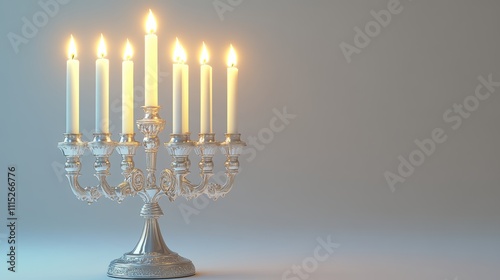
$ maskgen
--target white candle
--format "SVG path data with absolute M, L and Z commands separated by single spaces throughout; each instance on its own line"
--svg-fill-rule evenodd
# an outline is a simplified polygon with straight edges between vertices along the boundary
M 182 133 L 184 134 L 189 133 L 189 66 L 183 63 L 182 68 Z
M 174 51 L 173 78 L 173 129 L 172 134 L 183 134 L 183 126 L 182 122 L 183 112 L 182 114 L 183 107 L 182 103 L 183 99 L 183 87 L 184 81 L 183 81 L 184 63 L 186 59 L 186 55 L 182 47 L 176 38 L 176 46 Z
M 96 133 L 109 133 L 109 61 L 105 58 L 106 54 L 106 49 L 103 37 L 101 33 L 101 38 L 98 51 L 98 58 L 96 61 L 96 114 L 95 127 Z
M 148 33 L 145 37 L 145 106 L 158 106 L 158 46 L 156 33 L 156 22 L 152 13 L 150 9 L 146 27 Z
M 212 66 L 207 65 L 209 58 L 208 52 L 206 48 L 205 43 L 203 45 L 202 54 L 200 60 L 201 65 L 200 72 L 200 133 L 204 134 L 213 132 L 212 127 Z
M 71 37 L 68 52 L 66 84 L 66 133 L 77 134 L 79 133 L 79 62 L 76 58 L 76 48 L 74 40 L 72 34 Z
M 124 61 L 122 63 L 122 134 L 134 134 L 134 122 L 133 124 L 134 112 L 133 96 L 134 80 L 133 82 L 134 76 L 133 68 L 134 66 L 133 61 L 131 61 L 132 53 L 132 49 L 130 44 L 128 40 L 127 41 L 124 57 Z
M 238 88 L 238 68 L 236 68 L 236 54 L 232 45 L 231 44 L 230 51 L 228 57 L 227 80 L 227 133 L 230 134 L 238 133 L 237 116 L 238 112 L 237 108 Z

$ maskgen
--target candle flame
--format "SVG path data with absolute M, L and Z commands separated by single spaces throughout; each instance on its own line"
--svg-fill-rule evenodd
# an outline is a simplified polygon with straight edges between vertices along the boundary
M 124 54 L 124 60 L 130 60 L 132 58 L 133 52 L 132 48 L 128 39 L 127 40 L 127 41 Z
M 228 67 L 235 67 L 237 62 L 237 58 L 236 53 L 231 43 L 230 48 L 230 50 L 228 55 L 227 62 Z
M 146 24 L 146 31 L 150 34 L 155 33 L 157 28 L 157 24 L 153 14 L 150 8 L 148 18 Z
M 103 58 L 107 55 L 106 46 L 104 40 L 103 35 L 101 32 L 101 37 L 98 49 L 98 53 L 97 53 L 99 58 Z
M 71 59 L 75 59 L 77 54 L 76 49 L 76 47 L 74 39 L 72 35 L 71 36 L 71 37 L 68 50 L 68 58 Z
M 176 40 L 176 44 L 174 52 L 174 56 L 173 58 L 175 63 L 182 63 L 186 62 L 187 59 L 186 54 L 183 48 L 178 39 L 177 37 Z
M 202 64 L 207 64 L 209 60 L 209 56 L 208 51 L 204 42 L 203 43 L 202 52 L 200 60 L 201 65 Z

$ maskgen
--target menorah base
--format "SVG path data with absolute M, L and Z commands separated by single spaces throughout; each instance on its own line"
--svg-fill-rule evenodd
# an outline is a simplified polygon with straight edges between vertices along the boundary
M 156 279 L 175 278 L 191 276 L 195 274 L 195 268 L 191 261 L 170 250 L 165 243 L 162 236 L 158 222 L 158 217 L 163 215 L 162 211 L 157 202 L 143 204 L 141 214 L 145 219 L 145 223 L 143 231 L 138 243 L 132 251 L 125 254 L 120 258 L 112 261 L 109 266 L 107 275 L 115 278 L 138 279 Z M 151 201 L 151 197 L 145 195 L 144 197 L 147 201 Z
M 157 254 L 153 255 L 142 255 L 126 254 L 122 257 L 111 262 L 108 269 L 108 276 L 116 278 L 137 279 L 156 279 L 175 278 L 191 276 L 195 274 L 195 268 L 191 261 L 178 255 L 179 254 L 173 252 L 168 255 L 161 255 Z

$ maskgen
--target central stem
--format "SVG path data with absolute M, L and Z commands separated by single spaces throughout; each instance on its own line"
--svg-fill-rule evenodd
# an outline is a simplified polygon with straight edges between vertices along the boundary
M 147 178 L 146 189 L 152 189 L 156 187 L 156 177 L 155 173 L 156 171 L 156 166 L 157 150 L 152 151 L 147 149 L 146 154 L 146 162 Z M 158 141 L 157 137 L 156 139 L 152 139 L 153 142 L 155 140 Z
M 152 255 L 156 254 L 163 255 L 167 255 L 172 253 L 165 243 L 162 236 L 158 222 L 158 218 L 163 215 L 163 213 L 158 203 L 146 203 L 142 208 L 141 212 L 141 216 L 145 217 L 145 223 L 143 231 L 141 237 L 139 241 L 135 247 L 128 255 Z
M 137 122 L 140 130 L 144 134 L 143 145 L 145 147 L 146 157 L 146 167 L 147 175 L 145 189 L 153 189 L 157 188 L 156 183 L 156 178 L 155 174 L 156 170 L 156 161 L 158 149 L 160 142 L 158 137 L 158 133 L 163 130 L 165 125 L 165 121 L 160 118 L 158 114 L 160 107 L 156 106 L 146 106 L 142 108 L 144 108 L 145 114 L 144 118 Z

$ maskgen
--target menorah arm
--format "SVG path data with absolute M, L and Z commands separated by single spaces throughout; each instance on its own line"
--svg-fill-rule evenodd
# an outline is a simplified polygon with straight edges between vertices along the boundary
M 185 199 L 193 199 L 204 193 L 209 184 L 210 176 L 211 178 L 212 174 L 209 174 L 203 173 L 199 175 L 203 178 L 202 179 L 199 184 L 195 184 L 191 183 L 189 179 L 186 178 L 186 175 L 177 175 L 177 179 L 176 182 L 178 185 L 176 188 L 180 190 L 180 194 L 187 198 Z
M 213 174 L 204 173 L 200 174 L 202 180 L 197 184 L 191 182 L 186 176 L 186 174 L 180 174 L 174 175 L 169 169 L 163 170 L 162 176 L 161 185 L 170 201 L 174 201 L 179 196 L 184 196 L 187 200 L 193 199 L 205 193 L 210 198 L 216 200 L 220 197 L 224 197 L 231 189 L 234 183 L 236 174 L 230 173 L 226 173 L 226 179 L 224 184 L 218 184 L 210 181 L 213 175 Z
M 101 193 L 99 191 L 97 187 L 82 187 L 79 183 L 78 178 L 80 175 L 81 165 L 80 158 L 84 153 L 87 146 L 86 142 L 81 141 L 81 134 L 65 134 L 64 141 L 59 143 L 58 146 L 61 151 L 66 158 L 65 166 L 66 176 L 68 179 L 69 184 L 72 191 L 79 200 L 84 201 L 90 204 L 96 201 L 101 197 Z
M 214 200 L 216 200 L 219 198 L 223 197 L 228 193 L 230 192 L 234 184 L 236 174 L 230 173 L 226 173 L 226 180 L 224 184 L 219 184 L 211 182 L 209 183 L 208 184 L 206 188 L 205 193 L 208 197 Z
M 144 177 L 142 171 L 134 167 L 133 157 L 139 144 L 133 138 L 134 134 L 122 134 L 119 144 L 110 140 L 110 134 L 94 134 L 94 140 L 88 143 L 81 141 L 81 134 L 65 134 L 65 140 L 57 145 L 61 150 L 66 158 L 65 169 L 68 180 L 71 189 L 77 198 L 90 204 L 96 201 L 103 195 L 109 199 L 119 202 L 123 201 L 128 196 L 133 196 L 143 189 Z M 80 158 L 84 153 L 87 147 L 97 159 L 94 164 L 95 174 L 99 182 L 97 186 L 87 187 L 82 187 L 79 182 L 81 166 Z M 109 174 L 110 163 L 109 158 L 115 148 L 122 157 L 121 168 L 125 180 L 115 187 L 110 186 L 106 179 Z
M 165 144 L 174 161 L 172 163 L 172 169 L 167 169 L 162 172 L 161 186 L 167 196 L 171 201 L 175 200 L 178 196 L 183 196 L 189 199 L 193 199 L 204 193 L 211 198 L 215 200 L 226 195 L 231 189 L 234 183 L 235 177 L 239 170 L 239 163 L 238 158 L 245 144 L 240 138 L 240 134 L 227 134 L 224 142 L 220 143 L 216 142 L 214 134 L 200 134 L 199 142 L 193 142 L 189 140 L 189 135 L 179 135 L 173 134 L 170 142 Z M 210 182 L 213 172 L 214 167 L 213 158 L 219 146 L 223 154 L 226 155 L 226 180 L 224 184 L 219 184 Z M 199 163 L 201 182 L 195 185 L 186 177 L 189 173 L 190 161 L 188 156 L 194 146 L 196 154 L 201 158 Z
M 121 202 L 127 197 L 130 192 L 130 189 L 132 189 L 126 180 L 115 187 L 108 184 L 106 177 L 106 175 L 98 174 L 96 174 L 97 179 L 98 177 L 99 183 L 97 187 L 104 196 L 109 199 L 113 201 Z
M 188 174 L 175 174 L 169 169 L 164 169 L 161 175 L 160 186 L 163 191 L 172 203 L 178 196 L 184 196 L 188 199 L 192 199 L 198 196 L 203 193 L 207 186 L 211 175 L 206 174 L 202 175 L 202 181 L 198 184 L 192 184 L 185 176 Z
M 92 187 L 81 187 L 78 181 L 79 174 L 66 174 L 67 177 L 69 182 L 70 187 L 72 191 L 79 200 L 84 201 L 90 204 L 96 201 L 101 197 L 101 193 L 99 192 L 98 188 L 94 186 Z
M 135 169 L 131 175 L 125 178 L 125 180 L 117 186 L 113 187 L 109 185 L 104 175 L 97 175 L 99 182 L 97 186 L 85 187 L 81 186 L 78 180 L 79 174 L 70 173 L 66 174 L 71 189 L 77 198 L 78 199 L 90 203 L 97 201 L 102 195 L 114 201 L 121 202 L 128 196 L 133 196 L 137 194 L 137 186 L 143 183 L 136 183 L 143 180 L 143 176 L 140 170 Z
M 246 143 L 240 140 L 240 134 L 226 134 L 226 140 L 220 144 L 220 148 L 222 153 L 226 156 L 225 166 L 226 172 L 226 180 L 224 184 L 209 183 L 205 191 L 206 195 L 211 199 L 216 200 L 221 197 L 223 197 L 230 192 L 234 184 L 236 175 L 239 173 L 240 168 L 239 161 L 239 157 L 242 153 L 243 149 L 246 145 Z
M 173 159 L 173 161 L 171 165 L 172 169 L 167 169 L 162 172 L 161 183 L 161 187 L 170 201 L 174 201 L 179 196 L 183 196 L 189 199 L 195 198 L 204 192 L 213 173 L 213 164 L 212 159 L 217 149 L 218 144 L 215 140 L 215 134 L 200 134 L 200 142 L 194 142 L 189 140 L 189 134 L 172 134 L 170 142 L 166 143 L 166 147 Z M 193 184 L 190 180 L 185 177 L 189 174 L 190 163 L 189 156 L 194 147 L 197 154 L 201 156 L 202 160 L 199 165 L 201 172 L 201 182 L 197 184 Z
M 144 175 L 141 170 L 135 168 L 133 158 L 139 143 L 134 140 L 134 134 L 121 134 L 120 142 L 117 143 L 110 140 L 109 134 L 94 134 L 94 140 L 88 144 L 89 148 L 96 158 L 94 168 L 96 172 L 95 175 L 98 178 L 99 182 L 98 188 L 104 196 L 113 201 L 121 202 L 128 196 L 135 196 L 143 188 L 144 180 Z M 109 158 L 115 148 L 122 157 L 121 167 L 124 178 L 124 181 L 117 186 L 110 186 L 106 179 L 109 174 L 110 165 Z

